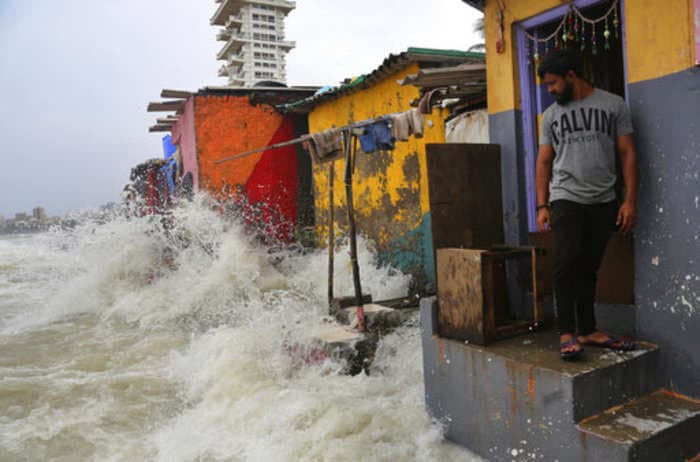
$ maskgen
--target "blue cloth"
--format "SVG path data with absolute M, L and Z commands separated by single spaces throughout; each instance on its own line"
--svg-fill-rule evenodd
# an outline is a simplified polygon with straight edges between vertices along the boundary
M 162 142 L 164 155 L 164 159 L 170 159 L 175 152 L 177 148 L 172 142 L 172 139 L 170 134 L 163 136 Z
M 177 162 L 175 158 L 171 158 L 169 162 L 164 165 L 160 170 L 165 174 L 168 186 L 169 193 L 171 196 L 175 196 L 175 178 L 178 169 Z
M 380 150 L 393 150 L 395 147 L 391 131 L 386 121 L 381 121 L 365 127 L 364 134 L 359 137 L 361 148 L 364 153 L 371 153 Z

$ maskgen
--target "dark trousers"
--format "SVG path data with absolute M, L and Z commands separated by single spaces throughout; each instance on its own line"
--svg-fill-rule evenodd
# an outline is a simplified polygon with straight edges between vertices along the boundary
M 551 203 L 551 227 L 555 241 L 554 286 L 556 301 L 559 332 L 580 335 L 587 335 L 596 330 L 594 304 L 598 269 L 602 260 L 609 238 L 615 226 L 617 207 L 615 202 L 586 205 L 564 200 L 557 200 Z

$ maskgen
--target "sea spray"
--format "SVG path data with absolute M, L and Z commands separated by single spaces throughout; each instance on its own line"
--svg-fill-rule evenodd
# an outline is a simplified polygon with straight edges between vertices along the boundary
M 337 360 L 307 363 L 287 353 L 285 343 L 309 344 L 326 310 L 327 255 L 321 250 L 264 247 L 242 223 L 222 218 L 205 197 L 174 209 L 172 226 L 166 231 L 158 217 L 113 216 L 108 220 L 84 220 L 71 229 L 0 239 L 0 407 L 0 460 L 248 460 L 252 461 L 361 460 L 475 460 L 461 450 L 443 442 L 440 424 L 432 421 L 424 410 L 419 331 L 415 320 L 381 340 L 369 375 L 341 375 L 343 365 Z M 410 278 L 393 269 L 375 266 L 371 243 L 359 240 L 363 285 L 377 299 L 406 295 Z M 336 257 L 336 294 L 352 294 L 347 248 L 339 247 Z

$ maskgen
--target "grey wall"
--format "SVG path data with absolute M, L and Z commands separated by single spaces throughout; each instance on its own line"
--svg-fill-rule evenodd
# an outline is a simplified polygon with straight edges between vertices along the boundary
M 674 390 L 700 398 L 700 132 L 700 69 L 692 69 L 653 80 L 630 85 L 630 103 L 633 119 L 640 166 L 639 220 L 635 234 L 635 259 L 637 315 L 637 328 L 640 337 L 658 344 L 661 348 L 663 373 Z
M 526 197 L 524 167 L 524 159 L 522 122 L 521 111 L 513 110 L 489 115 L 489 131 L 490 143 L 501 145 L 502 198 L 503 204 L 505 240 L 507 244 L 514 245 L 526 244 L 528 239 Z

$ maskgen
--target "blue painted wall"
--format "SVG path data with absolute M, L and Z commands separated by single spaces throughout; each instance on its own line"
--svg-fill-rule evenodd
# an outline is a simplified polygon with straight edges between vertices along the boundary
M 695 68 L 660 78 L 630 85 L 630 105 L 634 123 L 640 170 L 639 221 L 635 233 L 635 259 L 637 315 L 637 327 L 640 337 L 659 344 L 661 348 L 663 369 L 660 373 L 667 377 L 673 390 L 700 398 L 700 134 L 700 69 Z
M 424 292 L 431 292 L 435 290 L 435 262 L 433 249 L 430 212 L 424 214 L 418 227 L 408 232 L 404 235 L 390 242 L 388 246 L 389 250 L 378 254 L 380 264 L 388 264 L 406 273 L 414 274 L 413 284 Z
M 526 196 L 524 169 L 524 157 L 522 119 L 521 112 L 517 110 L 511 110 L 489 115 L 489 131 L 490 143 L 500 145 L 501 149 L 502 197 L 504 216 L 504 230 L 506 243 L 510 245 L 517 245 L 526 244 L 528 240 L 528 234 Z

